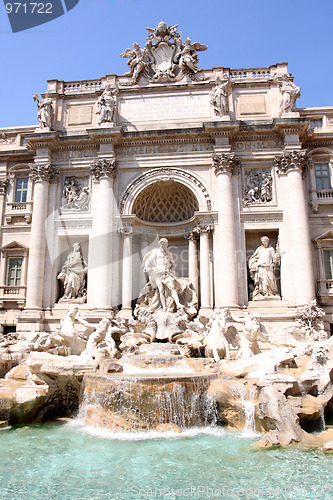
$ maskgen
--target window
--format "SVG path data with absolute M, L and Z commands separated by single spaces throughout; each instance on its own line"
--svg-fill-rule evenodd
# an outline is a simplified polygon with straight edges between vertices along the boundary
M 314 129 L 321 129 L 322 127 L 322 118 L 318 119 L 311 119 L 310 122 L 310 127 Z
M 316 164 L 314 165 L 315 169 L 316 185 L 318 190 L 327 189 L 331 189 L 330 168 L 329 164 L 325 163 L 320 163 L 322 164 Z
M 27 200 L 28 180 L 27 176 L 26 178 L 18 178 L 16 181 L 15 198 L 15 202 L 18 203 L 25 203 Z
M 9 259 L 8 270 L 7 285 L 10 286 L 18 286 L 22 283 L 21 282 L 22 258 L 11 258 Z
M 324 250 L 324 257 L 325 271 L 325 275 L 326 279 L 330 280 L 333 279 L 333 250 Z

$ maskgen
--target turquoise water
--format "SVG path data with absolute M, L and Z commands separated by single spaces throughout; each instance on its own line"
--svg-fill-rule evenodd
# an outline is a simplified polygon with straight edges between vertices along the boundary
M 0 432 L 0 500 L 96 499 L 135 500 L 143 498 L 152 499 L 220 498 L 235 499 L 243 498 L 270 499 L 333 499 L 333 456 L 324 454 L 318 451 L 304 452 L 295 449 L 254 451 L 249 448 L 253 440 L 222 429 L 192 430 L 181 435 L 173 434 L 162 437 L 156 434 L 126 434 L 117 436 L 87 429 L 77 424 L 51 424 L 9 429 Z

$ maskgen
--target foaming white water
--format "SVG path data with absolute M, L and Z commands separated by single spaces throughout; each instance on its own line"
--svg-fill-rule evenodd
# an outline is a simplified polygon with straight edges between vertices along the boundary
M 194 427 L 182 430 L 182 432 L 167 431 L 163 432 L 151 431 L 121 431 L 117 432 L 107 429 L 91 427 L 84 424 L 83 419 L 78 418 L 70 422 L 66 423 L 65 425 L 76 429 L 84 433 L 92 436 L 110 440 L 129 441 L 151 440 L 164 439 L 179 439 L 199 436 L 202 435 L 209 435 L 217 437 L 224 437 L 228 431 L 226 428 L 218 427 Z
M 163 367 L 149 368 L 149 374 L 169 375 L 174 374 L 185 374 L 192 375 L 196 373 L 185 363 L 183 364 L 174 366 L 169 368 L 167 367 Z M 147 374 L 147 368 L 140 368 L 136 366 L 132 365 L 128 363 L 123 363 L 123 374 L 134 374 L 132 375 L 140 374 Z

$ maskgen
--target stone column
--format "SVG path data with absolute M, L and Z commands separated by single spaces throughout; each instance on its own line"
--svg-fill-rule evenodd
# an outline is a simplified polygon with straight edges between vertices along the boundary
M 122 235 L 123 239 L 123 246 L 122 269 L 122 308 L 120 312 L 121 316 L 127 318 L 132 317 L 132 309 L 133 287 L 133 263 L 132 259 L 133 251 L 133 227 L 129 224 L 127 224 L 118 230 L 120 235 Z
M 33 164 L 30 169 L 30 178 L 34 184 L 33 207 L 33 212 L 31 225 L 29 258 L 27 282 L 26 309 L 33 310 L 42 310 L 43 287 L 45 264 L 46 236 L 46 230 L 45 226 L 47 217 L 49 184 L 59 173 L 52 168 L 50 164 Z
M 198 229 L 200 236 L 200 313 L 204 314 L 210 311 L 212 307 L 211 294 L 211 285 L 210 264 L 209 241 L 209 235 L 213 228 L 209 225 L 200 225 Z
M 198 295 L 199 290 L 199 286 L 198 263 L 198 256 L 197 243 L 198 237 L 197 233 L 193 231 L 188 237 L 189 245 L 189 277 Z
M 215 296 L 215 307 L 219 308 L 224 307 L 238 307 L 238 277 L 237 270 L 238 266 L 237 255 L 236 234 L 234 210 L 234 199 L 232 183 L 232 175 L 236 173 L 240 162 L 234 160 L 234 153 L 221 153 L 213 155 L 213 165 L 217 179 L 216 202 L 218 217 L 218 223 L 215 228 L 214 243 L 214 274 Z
M 92 174 L 95 181 L 99 182 L 98 198 L 98 214 L 94 214 L 97 219 L 94 229 L 92 245 L 88 266 L 94 268 L 90 276 L 96 281 L 89 289 L 93 291 L 93 305 L 99 309 L 111 309 L 112 303 L 111 291 L 112 289 L 112 269 L 113 265 L 112 252 L 113 230 L 113 213 L 114 201 L 113 184 L 116 173 L 116 161 L 114 155 L 106 159 L 101 159 L 95 162 L 92 168 Z
M 312 243 L 311 241 L 308 216 L 308 203 L 306 199 L 304 187 L 304 176 L 307 163 L 306 152 L 301 150 L 287 150 L 281 155 L 275 157 L 275 163 L 278 170 L 278 175 L 287 175 L 288 202 L 287 207 L 287 216 L 289 223 L 289 233 L 285 251 L 291 253 L 292 273 L 290 279 L 294 284 L 295 290 L 294 294 L 296 303 L 294 305 L 303 305 L 310 301 L 315 299 L 315 280 L 313 268 Z

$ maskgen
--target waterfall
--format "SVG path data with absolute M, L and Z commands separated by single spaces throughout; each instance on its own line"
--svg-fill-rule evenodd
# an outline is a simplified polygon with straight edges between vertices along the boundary
M 157 376 L 152 374 L 146 375 L 113 374 L 107 375 L 95 375 L 85 374 L 81 396 L 80 412 L 88 425 L 105 428 L 116 431 L 133 430 L 153 430 L 164 424 L 171 424 L 176 425 L 182 429 L 193 427 L 202 426 L 216 422 L 217 416 L 213 401 L 208 398 L 206 393 L 209 383 L 217 375 L 189 375 Z
M 241 386 L 237 386 L 230 388 L 231 394 L 239 400 L 242 406 L 244 414 L 245 421 L 243 429 L 242 436 L 247 437 L 253 437 L 256 435 L 255 422 L 255 402 L 256 390 L 254 389 L 247 390 L 247 389 Z
M 323 405 L 320 409 L 320 420 L 321 432 L 325 431 L 326 429 L 325 412 L 325 408 Z

